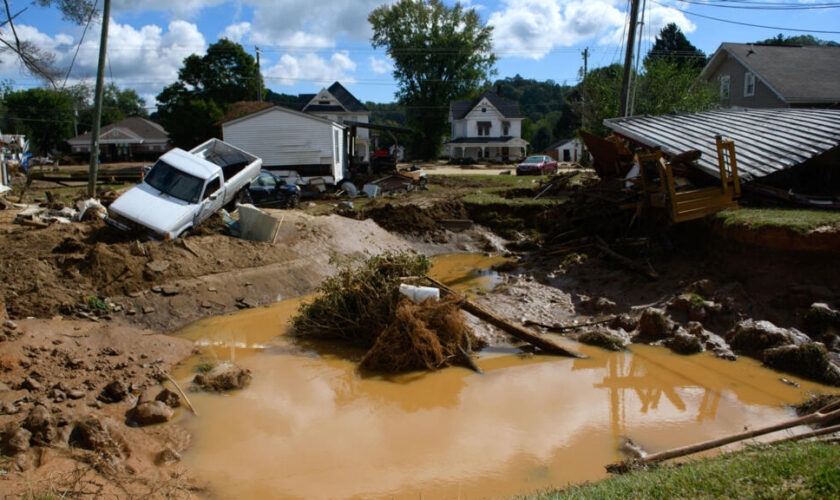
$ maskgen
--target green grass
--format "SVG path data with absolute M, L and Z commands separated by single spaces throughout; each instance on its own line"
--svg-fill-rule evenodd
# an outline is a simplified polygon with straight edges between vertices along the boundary
M 528 207 L 526 206 L 543 207 L 566 202 L 569 198 L 564 196 L 556 197 L 545 197 L 535 200 L 531 197 L 526 197 L 506 198 L 495 192 L 488 192 L 488 190 L 481 190 L 474 193 L 467 195 L 462 198 L 462 202 L 480 205 L 496 205 L 519 206 Z
M 769 227 L 786 227 L 799 232 L 805 233 L 822 226 L 829 226 L 840 230 L 840 213 L 833 211 L 824 211 L 801 209 L 771 208 L 754 208 L 742 207 L 723 210 L 715 214 L 715 218 L 722 221 L 725 227 L 746 225 L 752 228 Z
M 613 498 L 620 499 L 709 498 L 800 499 L 823 498 L 838 498 L 840 494 L 840 445 L 824 443 L 788 443 L 774 446 L 757 446 L 741 451 L 677 466 L 666 466 L 646 471 L 638 471 L 592 483 L 521 498 L 532 500 L 565 499 L 590 499 Z

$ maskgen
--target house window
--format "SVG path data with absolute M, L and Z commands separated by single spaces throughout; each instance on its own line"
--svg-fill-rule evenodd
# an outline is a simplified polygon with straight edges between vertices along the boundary
M 730 79 L 729 75 L 724 75 L 720 77 L 720 97 L 724 99 L 729 98 L 730 94 Z
M 490 136 L 491 122 L 477 122 L 478 134 L 478 136 Z
M 510 122 L 505 121 L 505 122 L 502 123 L 503 129 L 503 136 L 508 136 L 509 134 L 510 126 Z
M 481 111 L 483 112 L 481 113 L 486 113 L 487 110 L 486 107 L 482 107 Z
M 329 104 L 329 100 L 325 99 L 321 99 L 320 101 L 319 99 L 319 104 L 322 105 L 327 105 Z
M 746 97 L 753 96 L 755 92 L 755 74 L 748 72 L 746 72 L 744 82 L 744 96 Z

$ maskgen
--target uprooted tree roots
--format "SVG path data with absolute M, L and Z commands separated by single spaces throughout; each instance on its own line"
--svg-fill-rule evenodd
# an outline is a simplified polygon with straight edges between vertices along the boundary
M 398 292 L 402 277 L 425 275 L 431 266 L 430 260 L 421 255 L 387 253 L 369 258 L 355 268 L 348 266 L 322 284 L 317 298 L 310 303 L 302 305 L 292 322 L 296 336 L 339 339 L 368 349 L 361 362 L 361 367 L 368 370 L 392 373 L 423 369 L 434 370 L 460 362 L 459 347 L 466 351 L 480 343 L 464 322 L 463 314 L 454 298 L 447 298 L 440 301 L 429 300 L 416 304 Z

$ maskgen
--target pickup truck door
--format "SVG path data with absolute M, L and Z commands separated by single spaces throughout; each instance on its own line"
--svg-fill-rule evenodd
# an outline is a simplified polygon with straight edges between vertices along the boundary
M 196 226 L 208 218 L 217 211 L 222 208 L 224 201 L 225 186 L 221 181 L 218 175 L 207 182 L 202 197 L 201 205 L 195 217 L 194 224 Z

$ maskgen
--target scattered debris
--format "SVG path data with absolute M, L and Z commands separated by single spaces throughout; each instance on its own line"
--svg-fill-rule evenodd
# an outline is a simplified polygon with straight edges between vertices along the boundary
M 221 392 L 230 390 L 241 389 L 248 385 L 251 379 L 251 374 L 249 370 L 240 367 L 230 362 L 217 364 L 208 373 L 200 373 L 195 376 L 193 380 L 194 384 L 206 390 Z

